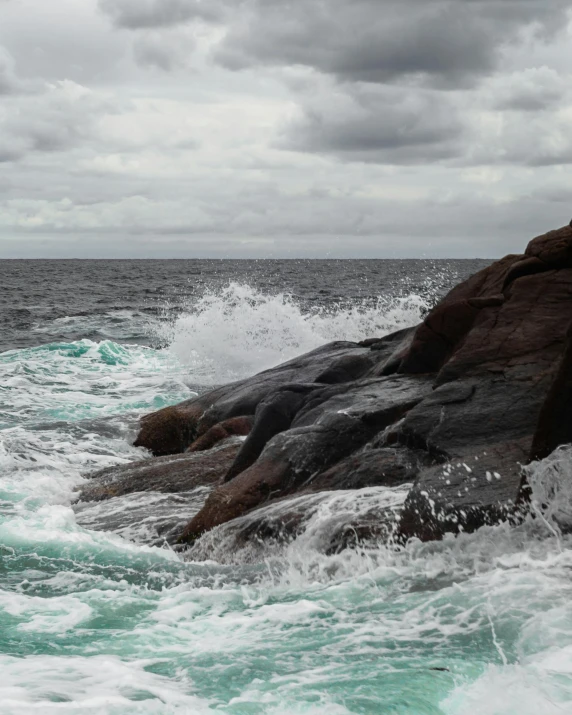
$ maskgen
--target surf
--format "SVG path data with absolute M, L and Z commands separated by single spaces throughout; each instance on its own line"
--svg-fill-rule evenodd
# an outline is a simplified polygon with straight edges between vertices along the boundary
M 560 527 L 572 512 L 572 495 L 558 487 L 558 475 L 572 471 L 572 451 L 565 448 L 529 468 L 536 513 L 516 529 L 503 524 L 427 545 L 414 540 L 402 549 L 374 539 L 337 552 L 324 549 L 325 536 L 347 515 L 376 506 L 399 508 L 407 491 L 367 490 L 357 498 L 339 491 L 306 498 L 306 516 L 292 539 L 229 556 L 224 526 L 210 561 L 188 561 L 165 544 L 150 546 L 144 528 L 101 528 L 131 512 L 136 522 L 145 509 L 162 509 L 155 494 L 104 503 L 87 518 L 75 509 L 76 490 L 88 472 L 145 457 L 144 452 L 131 446 L 140 415 L 187 398 L 213 384 L 248 375 L 331 340 L 359 340 L 417 323 L 428 304 L 416 295 L 312 311 L 291 296 L 233 283 L 147 325 L 156 347 L 84 338 L 0 353 L 2 424 L 0 452 L 0 649 L 2 710 L 8 715 L 33 712 L 164 713 L 352 714 L 357 713 L 524 715 L 564 713 L 572 701 L 570 636 L 572 632 L 572 544 Z

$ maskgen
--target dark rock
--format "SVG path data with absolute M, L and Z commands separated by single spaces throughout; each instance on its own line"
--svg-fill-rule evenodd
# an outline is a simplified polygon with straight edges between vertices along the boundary
M 131 493 L 148 491 L 170 493 L 186 492 L 198 486 L 212 486 L 220 482 L 232 463 L 240 447 L 238 443 L 220 445 L 216 448 L 208 451 L 153 458 L 113 467 L 99 471 L 90 476 L 90 482 L 82 488 L 79 497 L 79 501 L 99 501 Z
M 289 429 L 296 414 L 306 399 L 308 394 L 317 389 L 315 385 L 291 385 L 280 388 L 269 395 L 259 403 L 255 416 L 253 429 L 245 442 L 226 476 L 224 481 L 229 481 L 253 464 L 260 455 L 265 446 L 271 438 L 280 433 Z
M 317 377 L 315 383 L 334 384 L 352 381 L 362 377 L 369 372 L 372 366 L 371 356 L 368 354 L 364 355 L 347 355 L 336 361 Z
M 345 548 L 361 546 L 368 542 L 387 541 L 393 530 L 403 497 L 403 490 L 370 489 L 295 495 L 276 500 L 212 530 L 193 543 L 188 553 L 193 562 L 212 558 L 221 563 L 233 563 L 258 562 L 272 555 L 284 554 L 284 550 L 294 542 L 306 554 L 312 551 L 328 554 L 337 553 Z
M 195 440 L 187 450 L 187 452 L 192 452 L 208 450 L 220 442 L 225 440 L 232 436 L 247 436 L 251 431 L 254 421 L 253 416 L 242 416 L 228 419 L 212 427 L 204 434 Z
M 541 405 L 549 383 L 548 379 L 524 381 L 509 380 L 494 373 L 482 378 L 475 377 L 442 385 L 410 411 L 395 431 L 399 442 L 418 449 L 422 449 L 444 460 L 461 457 L 491 443 L 493 438 L 497 443 L 503 440 L 510 442 L 526 438 L 531 442 Z
M 519 278 L 528 275 L 533 275 L 537 273 L 544 272 L 546 269 L 546 264 L 536 257 L 526 257 L 512 265 L 506 276 L 503 286 L 503 291 L 513 282 Z
M 313 383 L 327 367 L 345 356 L 367 356 L 372 368 L 377 358 L 369 350 L 354 343 L 338 341 L 319 348 L 307 354 L 250 378 L 220 387 L 172 407 L 165 408 L 142 418 L 140 432 L 134 444 L 148 449 L 157 456 L 184 452 L 195 440 L 216 425 L 234 417 L 253 416 L 259 403 L 268 395 L 283 385 L 291 383 Z
M 479 308 L 471 304 L 468 300 L 445 303 L 439 306 L 429 314 L 416 333 L 412 346 L 404 357 L 398 371 L 405 374 L 417 374 L 437 372 L 446 362 L 457 346 L 470 330 L 479 312 Z
M 271 499 L 290 493 L 304 485 L 311 476 L 327 469 L 364 445 L 375 435 L 398 420 L 431 390 L 430 382 L 422 378 L 386 377 L 355 384 L 344 392 L 333 396 L 299 415 L 291 429 L 276 436 L 269 442 L 257 461 L 231 481 L 216 489 L 209 497 L 203 509 L 193 518 L 182 537 L 186 541 L 191 541 L 212 528 L 244 513 Z
M 437 383 L 443 383 L 469 375 L 487 373 L 491 368 L 497 371 L 502 367 L 507 378 L 519 380 L 529 377 L 534 379 L 554 370 L 562 354 L 563 344 L 572 309 L 572 269 L 566 268 L 521 277 L 509 286 L 505 301 L 501 306 L 482 309 L 474 323 L 470 332 L 437 376 Z
M 435 309 L 430 312 L 413 336 L 411 346 L 404 356 L 399 368 L 399 373 L 412 374 L 439 371 L 462 342 L 471 329 L 478 315 L 484 310 L 497 308 L 503 301 L 502 291 L 509 269 L 523 257 L 510 255 L 478 273 L 453 289 Z
M 393 487 L 415 481 L 422 466 L 427 466 L 431 460 L 425 451 L 386 447 L 370 448 L 366 447 L 335 464 L 333 467 L 310 478 L 301 493 L 308 493 L 335 490 L 362 489 L 368 487 L 382 486 Z
M 397 537 L 405 540 L 414 537 L 427 541 L 439 539 L 447 532 L 473 531 L 486 524 L 494 524 L 513 516 L 520 490 L 522 469 L 528 458 L 528 440 L 505 442 L 490 445 L 434 467 L 424 470 L 408 495 L 400 520 L 397 532 Z
M 175 454 L 183 452 L 191 442 L 194 432 L 194 424 L 201 413 L 192 400 L 172 407 L 165 408 L 142 418 L 140 431 L 134 443 L 135 447 L 143 447 L 149 450 L 156 456 L 161 456 Z
M 531 449 L 530 457 L 531 461 L 543 459 L 553 452 L 557 447 L 572 442 L 572 325 L 568 330 L 566 346 L 555 378 L 551 386 L 541 410 Z
M 532 257 L 536 257 L 546 264 L 547 270 L 551 268 L 561 269 L 564 268 L 572 268 L 572 226 L 566 226 L 537 237 L 530 242 L 526 250 L 526 255 Z
M 423 539 L 439 538 L 447 531 L 468 530 L 500 518 L 522 502 L 522 482 L 521 465 L 527 463 L 542 406 L 561 359 L 567 324 L 572 313 L 572 268 L 519 274 L 506 289 L 504 302 L 481 309 L 468 332 L 436 377 L 437 388 L 433 394 L 410 411 L 396 432 L 397 440 L 407 445 L 425 449 L 436 458 L 457 463 L 469 463 L 473 457 L 486 451 L 495 457 L 485 470 L 502 474 L 502 483 L 489 486 L 482 481 L 482 461 L 478 468 L 477 483 L 444 489 L 438 481 L 439 469 L 423 470 L 406 503 L 400 534 L 405 537 L 416 536 Z M 467 497 L 457 495 L 468 488 Z

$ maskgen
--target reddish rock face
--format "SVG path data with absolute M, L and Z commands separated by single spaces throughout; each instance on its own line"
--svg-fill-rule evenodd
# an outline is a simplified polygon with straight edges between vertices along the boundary
M 447 465 L 471 464 L 470 481 L 461 467 L 462 482 L 443 475 L 441 468 L 422 472 L 410 493 L 401 519 L 400 532 L 404 537 L 437 538 L 446 531 L 471 530 L 510 513 L 518 503 L 523 503 L 521 465 L 528 461 L 529 455 L 544 456 L 567 438 L 572 439 L 571 421 L 572 414 L 564 397 L 570 381 L 568 350 L 563 356 L 567 329 L 572 317 L 572 228 L 566 227 L 534 239 L 529 245 L 525 257 L 502 261 L 483 272 L 498 275 L 488 290 L 497 291 L 499 281 L 503 279 L 502 300 L 481 305 L 473 320 L 458 324 L 461 333 L 470 321 L 469 329 L 459 338 L 436 376 L 436 389 L 434 400 L 427 400 L 407 416 L 402 427 L 402 435 L 415 443 L 424 442 L 447 456 Z M 429 335 L 426 324 L 434 324 L 435 315 L 430 315 L 414 337 L 415 360 L 419 363 L 425 353 L 434 351 L 435 334 Z M 464 384 L 474 390 L 471 399 L 446 405 L 437 398 L 445 390 L 462 391 Z M 446 299 L 433 313 L 454 314 L 457 304 Z M 486 475 L 499 474 L 499 484 L 492 487 Z M 472 279 L 455 291 L 464 293 L 471 280 L 476 287 L 479 281 Z M 470 461 L 475 454 L 482 454 L 477 465 Z M 487 298 L 479 287 L 479 299 Z
M 190 542 L 215 526 L 235 518 L 273 498 L 295 493 L 310 483 L 314 475 L 321 473 L 362 447 L 387 427 L 395 422 L 431 391 L 430 382 L 423 378 L 401 377 L 389 377 L 372 379 L 341 388 L 330 388 L 322 391 L 323 399 L 316 405 L 316 393 L 309 394 L 305 412 L 299 404 L 297 421 L 271 438 L 257 460 L 211 494 L 202 510 L 191 520 L 182 539 Z M 264 419 L 271 419 L 263 410 L 260 415 Z M 355 483 L 348 479 L 348 485 Z
M 195 440 L 187 450 L 187 452 L 194 452 L 208 450 L 220 442 L 232 436 L 247 436 L 250 432 L 254 421 L 252 416 L 241 416 L 226 420 L 212 427 L 204 434 Z
M 321 374 L 340 363 L 347 369 L 349 364 L 358 365 L 361 372 L 371 369 L 380 359 L 369 350 L 355 343 L 337 341 L 253 377 L 220 387 L 174 406 L 165 408 L 142 418 L 140 431 L 134 444 L 149 450 L 156 456 L 183 453 L 198 438 L 204 435 L 212 428 L 233 418 L 253 416 L 260 402 L 281 387 L 290 383 L 314 383 Z M 335 375 L 340 379 L 338 368 Z
M 526 256 L 537 258 L 545 264 L 547 268 L 555 268 L 559 269 L 567 267 L 572 267 L 572 227 L 571 225 L 549 232 L 534 239 L 530 242 L 526 250 Z
M 572 442 L 572 315 L 571 324 L 568 331 L 566 347 L 555 379 L 551 387 L 541 411 L 530 454 L 531 460 L 543 459 L 559 446 Z
M 156 456 L 160 456 L 176 454 L 183 452 L 191 442 L 196 423 L 202 412 L 191 403 L 183 403 L 179 405 L 165 408 L 142 418 L 140 431 L 134 443 L 135 447 L 143 447 L 151 451 Z

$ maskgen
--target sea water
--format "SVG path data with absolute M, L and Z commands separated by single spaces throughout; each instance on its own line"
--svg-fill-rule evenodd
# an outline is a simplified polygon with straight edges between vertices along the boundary
M 398 261 L 187 261 L 47 262 L 0 262 L 0 431 L 0 713 L 226 713 L 245 714 L 546 715 L 572 713 L 572 543 L 560 530 L 572 517 L 572 491 L 566 484 L 572 468 L 572 451 L 566 447 L 529 469 L 535 497 L 535 515 L 516 529 L 503 525 L 431 544 L 411 543 L 403 550 L 375 542 L 327 556 L 321 540 L 340 520 L 376 505 L 399 506 L 408 490 L 371 489 L 313 496 L 302 533 L 288 545 L 229 555 L 221 538 L 204 561 L 193 562 L 156 539 L 155 525 L 139 515 L 175 508 L 164 494 L 133 495 L 84 509 L 76 504 L 77 490 L 91 471 L 148 456 L 131 445 L 140 415 L 187 398 L 224 381 L 252 374 L 331 340 L 376 337 L 417 322 L 434 301 L 456 282 L 484 264 L 478 262 Z M 182 517 L 199 507 L 191 501 L 178 505 Z

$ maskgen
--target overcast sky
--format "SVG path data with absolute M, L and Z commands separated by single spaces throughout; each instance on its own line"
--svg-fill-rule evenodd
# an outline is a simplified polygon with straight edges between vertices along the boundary
M 522 250 L 530 237 L 568 222 L 572 216 L 572 0 L 132 0 L 0 0 L 0 257 L 493 257 Z

